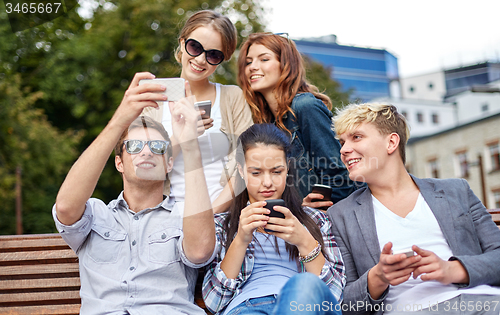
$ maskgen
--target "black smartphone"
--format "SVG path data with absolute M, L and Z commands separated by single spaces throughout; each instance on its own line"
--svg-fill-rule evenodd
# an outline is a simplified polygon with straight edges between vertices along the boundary
M 273 209 L 274 206 L 285 206 L 284 200 L 280 199 L 268 199 L 270 200 L 265 200 L 267 204 L 263 207 L 270 210 L 270 214 L 265 214 L 271 217 L 275 217 L 284 219 L 285 215 L 284 214 Z M 273 230 L 267 228 L 263 230 L 267 231 L 265 232 L 273 232 Z M 273 225 L 269 223 L 268 225 Z
M 212 104 L 210 100 L 205 100 L 207 101 L 203 101 L 197 102 L 194 104 L 197 109 L 201 111 L 201 110 L 205 110 L 205 114 L 201 115 L 202 119 L 206 119 L 210 118 Z
M 330 186 L 318 184 L 314 184 L 311 192 L 313 193 L 317 193 L 322 195 L 325 197 L 322 199 L 313 199 L 312 202 L 321 201 L 331 201 L 331 197 L 332 189 Z M 324 207 L 320 207 L 317 209 L 326 210 L 329 208 L 325 206 Z

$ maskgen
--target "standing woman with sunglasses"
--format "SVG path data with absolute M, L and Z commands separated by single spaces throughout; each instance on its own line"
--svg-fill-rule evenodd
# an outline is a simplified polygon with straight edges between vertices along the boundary
M 246 99 L 251 108 L 254 123 L 273 123 L 292 137 L 292 155 L 295 159 L 296 166 L 295 181 L 305 205 L 316 208 L 323 207 L 328 207 L 346 197 L 355 190 L 355 186 L 349 179 L 347 170 L 340 158 L 340 146 L 332 126 L 332 103 L 328 96 L 318 92 L 317 88 L 307 82 L 302 58 L 294 43 L 282 34 L 258 33 L 251 35 L 241 47 L 238 60 L 239 73 L 238 78 Z M 331 201 L 324 201 L 312 202 L 312 199 L 322 199 L 323 195 L 310 193 L 314 184 L 326 185 L 332 187 Z
M 201 120 L 199 124 L 203 124 L 204 133 L 199 138 L 203 159 L 204 169 L 210 196 L 215 212 L 226 211 L 226 206 L 233 197 L 228 183 L 235 174 L 236 168 L 234 153 L 238 136 L 253 124 L 250 108 L 246 102 L 239 87 L 209 82 L 209 78 L 223 61 L 230 59 L 236 48 L 237 40 L 236 28 L 228 18 L 216 12 L 209 10 L 204 10 L 195 13 L 187 20 L 181 31 L 178 39 L 179 45 L 175 53 L 176 59 L 182 66 L 181 77 L 189 82 L 191 90 L 197 101 L 211 100 L 212 105 L 210 118 Z M 170 195 L 175 196 L 177 200 L 183 201 L 185 192 L 183 160 L 182 156 L 176 156 L 173 171 L 169 174 L 170 184 Z M 148 109 L 143 113 L 163 123 L 167 131 L 171 130 L 172 120 L 167 106 L 159 111 Z

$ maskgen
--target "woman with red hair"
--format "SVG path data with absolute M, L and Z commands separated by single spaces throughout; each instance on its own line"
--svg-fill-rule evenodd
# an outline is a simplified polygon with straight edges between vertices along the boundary
M 257 33 L 249 36 L 240 49 L 238 64 L 239 71 L 238 80 L 247 101 L 251 109 L 254 123 L 272 123 L 288 133 L 292 140 L 292 152 L 297 171 L 291 175 L 296 176 L 295 181 L 305 205 L 313 207 L 328 207 L 347 196 L 356 189 L 353 182 L 349 180 L 348 173 L 340 158 L 340 144 L 336 138 L 332 123 L 332 102 L 328 96 L 319 92 L 318 88 L 308 83 L 306 79 L 303 60 L 293 41 L 279 35 L 266 33 Z M 312 202 L 313 199 L 322 199 L 322 194 L 310 194 L 313 184 L 326 185 L 332 187 L 331 201 Z

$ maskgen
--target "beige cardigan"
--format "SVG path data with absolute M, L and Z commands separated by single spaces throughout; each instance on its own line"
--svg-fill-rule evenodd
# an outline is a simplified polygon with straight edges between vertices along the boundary
M 221 174 L 220 183 L 224 188 L 229 179 L 234 176 L 237 169 L 237 164 L 235 158 L 237 140 L 240 134 L 253 124 L 251 109 L 245 100 L 242 91 L 238 86 L 230 85 L 221 85 L 220 102 L 221 115 L 222 120 L 220 129 L 228 138 L 230 145 L 228 155 L 228 160 L 224 167 L 226 171 Z M 142 115 L 148 116 L 161 123 L 162 121 L 163 111 L 155 109 L 151 107 L 148 107 L 143 110 Z M 169 196 L 170 190 L 170 182 L 166 181 L 164 193 Z

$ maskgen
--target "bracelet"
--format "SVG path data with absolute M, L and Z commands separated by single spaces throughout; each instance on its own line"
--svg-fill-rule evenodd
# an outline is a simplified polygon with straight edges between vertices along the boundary
M 316 241 L 317 245 L 316 246 L 308 255 L 304 256 L 299 255 L 298 260 L 299 258 L 299 262 L 303 263 L 307 263 L 313 260 L 318 256 L 321 251 L 321 246 L 318 241 Z

